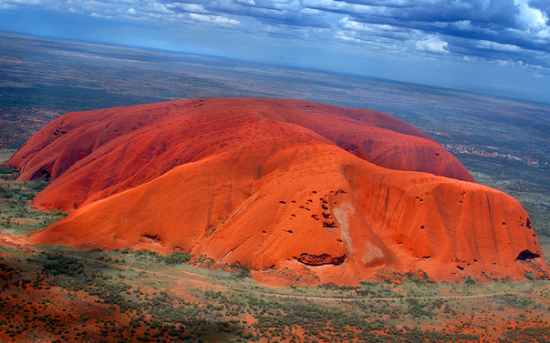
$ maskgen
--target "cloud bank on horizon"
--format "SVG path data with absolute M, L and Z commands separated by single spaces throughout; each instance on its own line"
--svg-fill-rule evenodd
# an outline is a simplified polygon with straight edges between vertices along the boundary
M 287 57 L 287 64 L 386 77 L 406 81 L 430 79 L 422 73 L 437 74 L 436 67 L 462 69 L 474 76 L 480 70 L 491 70 L 495 76 L 494 84 L 500 83 L 500 87 L 520 71 L 527 75 L 524 80 L 545 79 L 545 84 L 550 90 L 550 0 L 83 0 L 0 0 L 0 12 L 17 16 L 25 12 L 47 11 L 52 15 L 87 19 L 89 25 L 120 27 L 117 34 L 125 37 L 118 41 L 147 47 L 205 53 L 212 52 L 218 55 L 267 61 Z M 101 39 L 100 35 L 105 36 L 105 29 L 97 32 L 96 41 L 116 42 L 111 38 Z M 506 69 L 509 76 L 507 80 L 498 77 L 499 70 Z M 454 72 L 456 79 L 466 78 L 460 70 Z M 0 25 L 0 29 L 9 30 L 9 27 Z M 90 39 L 95 39 L 91 33 L 86 32 Z M 131 37 L 133 31 L 137 37 Z

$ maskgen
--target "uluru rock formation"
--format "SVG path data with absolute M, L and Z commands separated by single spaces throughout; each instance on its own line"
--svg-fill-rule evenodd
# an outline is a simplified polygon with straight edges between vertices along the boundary
M 64 209 L 72 214 L 27 238 L 31 243 L 66 244 L 81 248 L 121 249 L 127 247 L 165 252 L 183 251 L 212 258 L 218 263 L 239 264 L 257 271 L 277 269 L 306 270 L 322 283 L 352 284 L 371 277 L 381 268 L 399 272 L 422 270 L 435 280 L 460 279 L 466 276 L 521 279 L 532 266 L 548 271 L 527 213 L 516 200 L 496 190 L 473 183 L 471 175 L 454 157 L 430 137 L 404 122 L 379 112 L 330 106 L 295 100 L 253 99 L 210 99 L 180 101 L 68 114 L 47 125 L 16 153 L 7 164 L 21 170 L 20 180 L 51 177 L 52 183 L 34 199 L 34 206 L 45 209 Z

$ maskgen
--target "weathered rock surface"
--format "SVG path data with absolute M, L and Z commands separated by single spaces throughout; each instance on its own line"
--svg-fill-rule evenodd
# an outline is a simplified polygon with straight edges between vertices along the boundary
M 293 100 L 251 99 L 211 99 L 182 101 L 67 114 L 38 132 L 10 161 L 10 165 L 20 168 L 22 181 L 51 176 L 52 183 L 34 199 L 35 206 L 47 209 L 59 208 L 72 212 L 70 216 L 29 237 L 33 243 L 67 244 L 77 247 L 110 249 L 130 247 L 166 252 L 183 251 L 210 257 L 221 263 L 246 265 L 255 270 L 310 268 L 320 282 L 351 284 L 372 277 L 381 268 L 401 272 L 422 269 L 435 280 L 458 279 L 466 276 L 523 278 L 527 260 L 548 271 L 527 213 L 517 201 L 503 193 L 474 183 L 470 175 L 460 163 L 436 142 L 404 122 L 378 112 L 348 109 Z

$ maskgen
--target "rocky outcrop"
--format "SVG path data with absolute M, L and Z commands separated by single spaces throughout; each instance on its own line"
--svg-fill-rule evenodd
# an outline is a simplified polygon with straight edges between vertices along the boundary
M 372 278 L 379 269 L 403 272 L 422 270 L 435 280 L 461 279 L 465 277 L 521 279 L 533 263 L 547 271 L 538 241 L 530 226 L 529 216 L 517 201 L 503 193 L 477 184 L 447 177 L 471 178 L 463 166 L 433 141 L 405 123 L 376 112 L 346 109 L 300 101 L 257 99 L 213 99 L 172 102 L 66 115 L 40 132 L 19 151 L 9 163 L 22 169 L 22 179 L 38 178 L 45 169 L 51 176 L 53 182 L 34 199 L 35 206 L 46 208 L 64 208 L 74 213 L 27 238 L 31 243 L 66 244 L 82 248 L 122 249 L 128 247 L 163 252 L 183 251 L 212 258 L 217 262 L 247 266 L 256 271 L 309 268 L 319 281 L 355 285 L 359 280 Z M 374 151 L 381 157 L 383 149 L 373 149 L 392 142 L 413 155 L 414 163 L 405 155 L 392 170 L 369 162 Z M 395 163 L 390 156 L 377 162 Z M 415 171 L 419 166 L 430 170 Z M 352 153 L 344 149 L 353 145 Z

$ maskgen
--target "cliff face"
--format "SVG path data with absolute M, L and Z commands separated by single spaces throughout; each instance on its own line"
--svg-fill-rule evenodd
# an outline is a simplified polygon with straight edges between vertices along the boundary
M 528 258 L 544 270 L 549 269 L 540 257 L 542 253 L 527 214 L 518 202 L 501 192 L 472 183 L 471 176 L 458 161 L 434 141 L 406 123 L 377 112 L 347 109 L 299 101 L 258 99 L 211 99 L 182 101 L 69 114 L 52 123 L 34 136 L 8 163 L 21 169 L 21 179 L 26 180 L 49 175 L 54 181 L 34 199 L 35 206 L 48 209 L 60 208 L 73 212 L 70 216 L 29 237 L 30 242 L 45 244 L 67 244 L 77 247 L 110 249 L 130 247 L 165 252 L 183 251 L 214 258 L 218 263 L 241 264 L 258 271 L 287 268 L 297 270 L 307 269 L 321 282 L 352 284 L 371 277 L 380 268 L 403 272 L 421 269 L 436 280 L 457 279 L 465 276 L 522 278 L 528 268 L 523 262 Z

